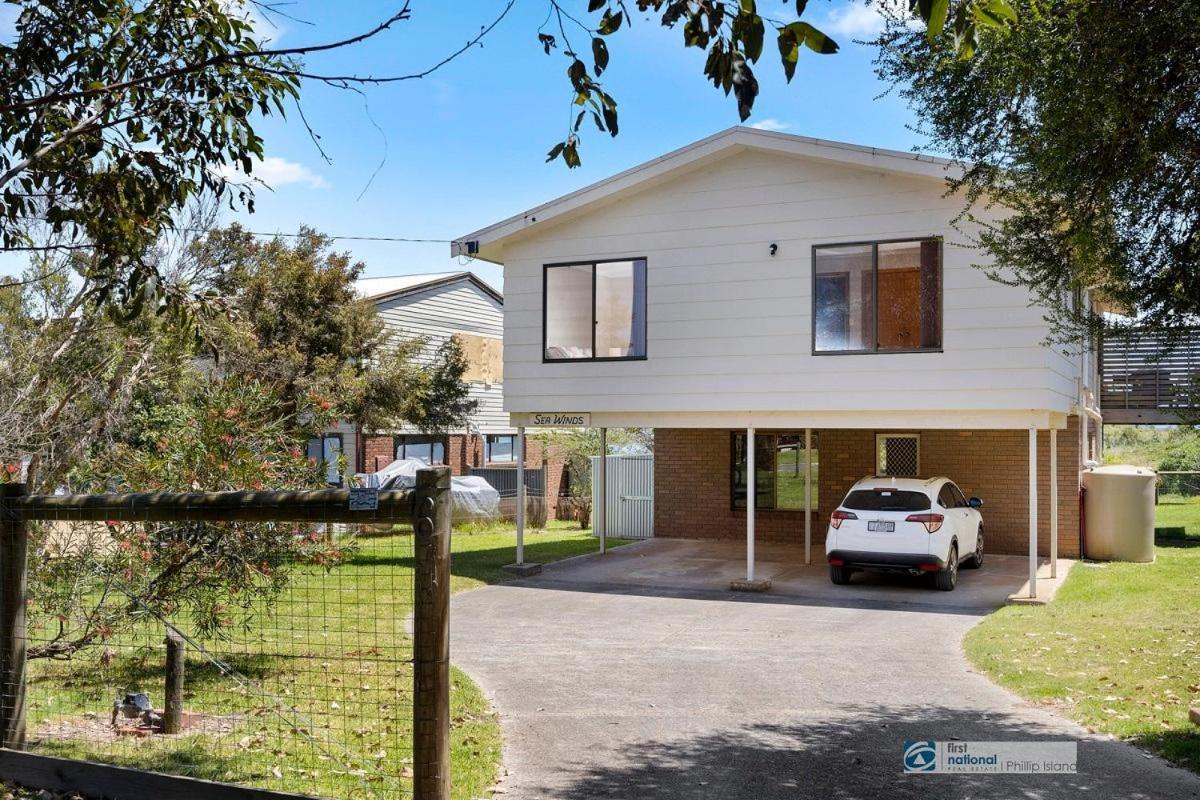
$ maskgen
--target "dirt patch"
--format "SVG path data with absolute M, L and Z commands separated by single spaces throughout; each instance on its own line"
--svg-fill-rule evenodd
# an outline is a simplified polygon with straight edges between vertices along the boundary
M 175 738 L 179 736 L 200 735 L 220 735 L 229 734 L 250 717 L 244 714 L 212 715 L 187 711 L 183 716 L 183 729 L 181 733 L 168 736 L 145 725 L 127 720 L 119 720 L 115 727 L 110 724 L 109 718 L 91 714 L 80 717 L 59 719 L 45 722 L 35 730 L 33 737 L 35 741 L 55 740 L 70 740 L 94 743 L 109 743 L 123 740 Z

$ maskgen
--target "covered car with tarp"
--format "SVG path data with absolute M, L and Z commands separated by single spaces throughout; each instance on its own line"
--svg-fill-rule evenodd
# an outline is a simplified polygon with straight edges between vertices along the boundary
M 493 521 L 500 517 L 500 494 L 484 478 L 473 476 L 458 476 L 451 478 L 452 517 L 454 523 L 469 521 Z M 420 459 L 397 459 L 374 473 L 362 473 L 357 476 L 359 485 L 380 490 L 408 489 L 415 488 L 417 471 L 431 466 Z

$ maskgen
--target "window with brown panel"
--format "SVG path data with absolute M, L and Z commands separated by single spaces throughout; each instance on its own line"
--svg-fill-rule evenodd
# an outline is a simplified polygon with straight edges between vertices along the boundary
M 905 352 L 942 349 L 941 241 L 936 238 L 817 246 L 813 248 L 813 353 L 870 353 L 896 351 Z

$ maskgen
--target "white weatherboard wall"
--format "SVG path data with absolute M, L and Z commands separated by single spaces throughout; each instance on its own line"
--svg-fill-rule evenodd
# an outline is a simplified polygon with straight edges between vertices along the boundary
M 648 422 L 688 414 L 688 425 L 752 412 L 958 411 L 982 420 L 994 412 L 1013 427 L 1032 410 L 1064 414 L 1075 401 L 1078 360 L 1043 346 L 1049 329 L 1023 289 L 999 285 L 973 266 L 981 254 L 966 247 L 950 221 L 962 210 L 962 199 L 944 196 L 944 182 L 750 149 L 739 152 L 568 221 L 531 229 L 505 246 L 505 407 L 509 412 L 584 411 L 642 416 Z M 811 350 L 811 247 L 818 244 L 943 236 L 943 353 L 813 356 Z M 542 272 L 546 262 L 646 257 L 648 281 L 648 358 L 644 362 L 542 363 Z M 767 252 L 771 242 L 780 246 L 774 258 Z
M 432 287 L 423 291 L 377 303 L 378 312 L 385 324 L 399 336 L 425 337 L 429 344 L 422 358 L 428 363 L 440 347 L 455 333 L 501 339 L 503 325 L 501 304 L 469 280 L 461 280 L 449 286 Z M 503 386 L 499 383 L 471 382 L 470 395 L 479 401 L 479 408 L 470 422 L 483 433 L 512 433 L 507 414 L 503 410 Z

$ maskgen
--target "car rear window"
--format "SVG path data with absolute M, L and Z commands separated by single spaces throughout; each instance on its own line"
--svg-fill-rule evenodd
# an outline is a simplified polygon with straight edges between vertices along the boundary
M 931 508 L 930 498 L 921 492 L 882 488 L 857 490 L 851 491 L 842 503 L 842 507 L 853 510 L 909 512 L 927 510 Z

